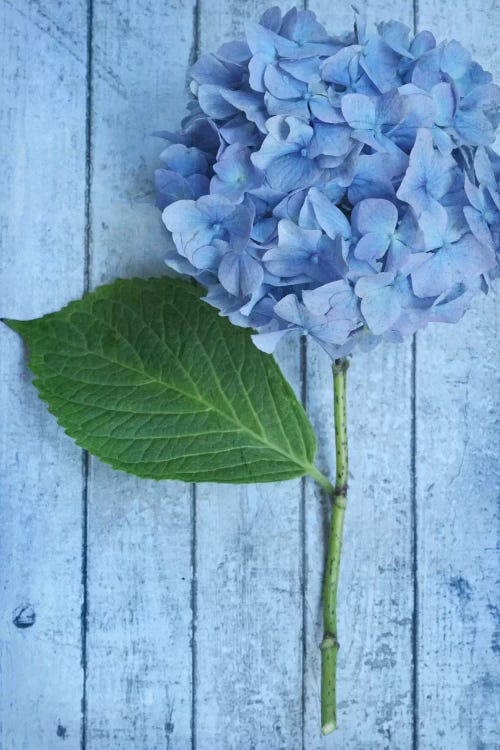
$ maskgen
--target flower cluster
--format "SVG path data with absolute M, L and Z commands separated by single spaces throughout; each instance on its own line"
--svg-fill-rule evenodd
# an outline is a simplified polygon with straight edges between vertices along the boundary
M 235 324 L 255 328 L 254 342 L 268 352 L 284 334 L 294 330 L 311 335 L 333 357 L 343 356 L 359 344 L 367 348 L 382 339 L 398 341 L 432 321 L 456 322 L 463 314 L 475 292 L 488 288 L 488 279 L 497 273 L 500 238 L 500 158 L 491 148 L 499 118 L 500 89 L 456 40 L 437 44 L 432 34 L 424 31 L 411 38 L 408 27 L 394 21 L 382 23 L 369 35 L 362 17 L 356 16 L 355 30 L 340 37 L 330 37 L 311 11 L 290 10 L 283 16 L 276 6 L 246 28 L 246 40 L 224 44 L 215 54 L 202 55 L 191 69 L 193 99 L 181 133 L 159 132 L 168 143 L 161 156 L 164 167 L 156 172 L 157 201 L 177 249 L 166 259 L 171 268 L 195 278 L 208 289 L 205 299 Z

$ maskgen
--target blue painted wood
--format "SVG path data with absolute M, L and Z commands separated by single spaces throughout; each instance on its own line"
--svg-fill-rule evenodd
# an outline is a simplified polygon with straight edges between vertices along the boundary
M 2 326 L 0 345 L 0 747 L 9 750 L 51 750 L 63 741 L 68 750 L 80 749 L 83 673 L 81 664 L 82 548 L 82 452 L 63 433 L 31 387 L 20 339 Z M 0 147 L 2 170 L 0 190 L 0 315 L 23 318 L 36 317 L 81 295 L 84 287 L 86 162 L 87 9 L 85 0 L 75 0 L 70 5 L 3 1 L 0 11 Z
M 87 575 L 88 629 L 86 644 L 86 749 L 91 750 L 137 748 L 191 748 L 192 664 L 192 521 L 191 488 L 185 484 L 148 482 L 115 471 L 91 458 L 88 477 Z M 92 288 L 118 277 L 161 275 L 164 271 L 165 235 L 152 193 L 152 177 L 163 142 L 151 136 L 152 131 L 177 127 L 187 96 L 185 81 L 193 44 L 194 0 L 171 2 L 118 1 L 94 0 L 92 26 L 91 153 L 90 213 L 91 225 L 89 282 Z
M 96 750 L 251 748 L 258 750 L 342 748 L 437 750 L 500 747 L 496 724 L 500 679 L 497 656 L 498 620 L 498 539 L 493 521 L 498 482 L 494 449 L 497 363 L 494 344 L 498 313 L 493 297 L 479 300 L 462 324 L 429 330 L 401 347 L 386 347 L 357 358 L 350 371 L 351 490 L 340 593 L 339 732 L 325 740 L 319 736 L 318 699 L 321 576 L 325 511 L 313 486 L 296 482 L 260 488 L 188 487 L 176 483 L 152 484 L 121 475 L 91 459 L 87 465 L 28 387 L 23 352 L 14 334 L 0 330 L 0 396 L 4 418 L 0 425 L 0 536 L 2 607 L 0 630 L 0 747 L 12 750 L 51 750 L 58 746 Z M 246 18 L 255 18 L 267 4 L 264 0 L 92 0 L 61 4 L 55 0 L 5 0 L 0 31 L 4 81 L 0 114 L 3 167 L 0 280 L 3 314 L 25 317 L 41 314 L 116 276 L 160 274 L 166 238 L 151 200 L 151 176 L 160 147 L 148 135 L 152 129 L 178 126 L 186 99 L 186 68 L 197 49 L 208 50 L 241 33 Z M 486 0 L 467 0 L 458 8 L 449 0 L 371 0 L 361 4 L 371 20 L 393 17 L 470 43 L 481 61 L 500 75 L 496 35 L 500 8 Z M 319 435 L 322 467 L 333 472 L 330 375 L 326 359 L 309 346 L 306 363 L 293 343 L 281 351 L 279 360 L 298 393 L 303 394 Z M 334 29 L 349 26 L 349 1 L 309 0 L 308 6 Z
M 499 298 L 497 293 L 477 300 L 459 325 L 438 325 L 417 335 L 416 388 L 416 505 L 417 655 L 416 712 L 418 746 L 430 750 L 440 750 L 444 745 L 455 748 L 500 748 L 500 661 L 499 657 L 500 605 L 499 569 L 500 471 L 498 427 L 498 405 L 500 361 L 498 346 Z M 500 80 L 500 52 L 498 46 L 500 4 L 471 0 L 456 5 L 452 11 L 430 0 L 418 0 L 418 28 L 433 28 L 437 37 L 457 38 L 472 51 L 475 58 Z
M 401 346 L 384 345 L 370 353 L 357 353 L 352 359 L 348 374 L 348 429 L 350 446 L 349 487 L 339 589 L 338 731 L 326 738 L 319 736 L 320 708 L 320 655 L 318 645 L 322 640 L 321 582 L 329 512 L 313 482 L 307 481 L 305 617 L 306 621 L 305 724 L 305 746 L 311 750 L 342 747 L 348 750 L 383 750 L 387 748 L 411 748 L 413 720 L 412 669 L 413 552 L 412 547 L 412 417 L 411 394 L 412 352 L 410 340 Z M 324 471 L 334 476 L 332 375 L 328 358 L 312 343 L 308 345 L 307 407 L 319 439 L 319 457 Z M 370 23 L 389 17 L 413 26 L 413 5 L 411 1 L 368 0 L 362 7 Z M 354 21 L 351 0 L 340 0 L 333 9 L 329 0 L 312 0 L 309 4 L 328 28 L 348 29 Z
M 262 750 L 300 747 L 302 740 L 302 592 L 303 526 L 301 481 L 297 480 L 283 483 L 241 487 L 214 485 L 199 485 L 196 492 L 197 588 L 195 715 L 197 750 L 240 747 Z M 198 21 L 200 52 L 207 52 L 243 33 L 245 21 L 257 18 L 269 5 L 268 0 L 251 0 L 244 3 L 221 0 L 200 0 Z M 290 383 L 301 394 L 300 342 L 288 342 L 280 349 L 278 360 Z

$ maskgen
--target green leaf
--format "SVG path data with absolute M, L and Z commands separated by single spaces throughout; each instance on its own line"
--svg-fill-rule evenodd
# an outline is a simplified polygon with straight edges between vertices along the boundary
M 241 483 L 275 481 L 311 474 L 317 478 L 319 473 L 312 465 L 317 442 L 305 413 L 272 357 L 257 350 L 251 341 L 249 331 L 232 325 L 200 299 L 201 289 L 183 281 L 163 278 L 146 280 L 122 280 L 103 287 L 58 312 L 30 321 L 4 321 L 24 337 L 31 351 L 30 364 L 39 393 L 61 425 L 78 444 L 117 469 L 148 478 Z

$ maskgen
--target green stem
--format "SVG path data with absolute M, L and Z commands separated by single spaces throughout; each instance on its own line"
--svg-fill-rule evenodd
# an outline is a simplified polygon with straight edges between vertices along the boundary
M 324 735 L 331 733 L 337 727 L 336 708 L 336 670 L 339 645 L 337 634 L 337 594 L 344 519 L 347 495 L 348 471 L 347 425 L 346 418 L 346 374 L 349 363 L 346 357 L 335 361 L 333 365 L 335 437 L 336 455 L 336 483 L 330 494 L 332 501 L 331 527 L 323 590 L 324 636 L 321 645 L 322 666 L 321 673 L 321 728 Z

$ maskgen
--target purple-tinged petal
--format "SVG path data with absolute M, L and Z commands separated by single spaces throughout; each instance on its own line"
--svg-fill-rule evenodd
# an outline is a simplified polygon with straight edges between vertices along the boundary
M 194 196 L 191 188 L 185 177 L 175 172 L 161 169 L 155 171 L 154 181 L 156 194 L 156 205 L 162 210 L 173 202 L 184 199 L 192 199 Z
M 223 119 L 231 116 L 235 114 L 237 110 L 223 97 L 221 89 L 218 85 L 204 84 L 199 87 L 198 94 L 198 100 L 203 111 L 210 117 L 217 119 Z
M 273 189 L 285 192 L 299 189 L 313 184 L 319 177 L 320 171 L 316 164 L 304 154 L 296 153 L 280 156 L 269 164 L 266 171 L 266 175 L 268 183 Z
M 231 65 L 226 65 L 213 54 L 207 54 L 201 56 L 190 69 L 190 76 L 199 84 L 208 84 L 220 87 L 230 86 L 237 82 L 241 73 L 238 69 Z
M 263 270 L 261 265 L 255 260 L 245 253 L 237 253 L 231 251 L 224 255 L 220 263 L 218 273 L 219 279 L 224 288 L 232 294 L 236 296 L 245 298 L 253 294 L 263 281 Z
M 217 49 L 216 57 L 220 60 L 231 63 L 242 65 L 248 63 L 251 56 L 251 52 L 246 42 L 240 41 L 232 41 L 223 44 Z
M 268 65 L 264 74 L 264 83 L 268 92 L 275 97 L 282 99 L 294 99 L 303 95 L 307 89 L 306 84 L 294 78 L 276 65 Z
M 208 167 L 208 162 L 204 153 L 197 148 L 193 147 L 187 147 L 182 144 L 172 144 L 163 151 L 160 156 L 161 160 L 170 171 L 176 172 L 185 177 L 189 176 L 196 173 L 204 175 Z
M 209 179 L 205 175 L 199 174 L 193 174 L 186 178 L 188 184 L 194 199 L 198 199 L 203 195 L 207 194 L 209 190 Z
M 304 119 L 309 119 L 309 108 L 306 100 L 302 98 L 295 100 L 289 99 L 285 100 L 276 98 L 267 93 L 264 96 L 265 104 L 270 115 L 279 115 L 284 116 L 289 115 Z

